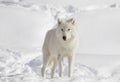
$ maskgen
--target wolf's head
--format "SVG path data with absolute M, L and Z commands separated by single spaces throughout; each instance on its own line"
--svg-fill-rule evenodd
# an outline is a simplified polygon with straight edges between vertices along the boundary
M 57 26 L 58 24 L 57 30 L 57 34 L 60 39 L 64 41 L 66 41 L 73 37 L 75 33 L 74 31 L 75 31 L 76 26 L 76 22 L 74 18 L 72 18 L 67 20 L 63 19 L 58 19 L 58 23 Z

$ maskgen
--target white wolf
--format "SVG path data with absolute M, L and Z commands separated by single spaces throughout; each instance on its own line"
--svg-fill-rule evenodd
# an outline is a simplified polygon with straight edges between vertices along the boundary
M 71 72 L 72 60 L 75 53 L 75 50 L 78 44 L 79 38 L 78 32 L 76 26 L 76 22 L 74 18 L 70 18 L 72 19 L 58 19 L 58 24 L 57 22 L 56 28 L 54 28 L 48 31 L 45 38 L 43 46 L 43 66 L 41 70 L 42 75 L 44 78 L 44 74 L 45 72 L 46 66 L 51 65 L 52 69 L 51 67 L 51 78 L 55 77 L 54 76 L 54 74 L 57 64 L 59 64 L 60 73 L 59 74 L 60 78 L 62 75 L 62 61 L 64 57 L 67 57 L 68 59 L 68 74 L 69 78 L 71 76 Z

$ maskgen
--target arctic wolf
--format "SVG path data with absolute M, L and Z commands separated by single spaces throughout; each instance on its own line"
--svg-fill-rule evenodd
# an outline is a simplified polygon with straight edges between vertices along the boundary
M 68 61 L 68 75 L 70 78 L 71 74 L 71 69 L 73 57 L 74 56 L 77 45 L 78 45 L 79 37 L 76 26 L 76 20 L 73 18 L 69 19 L 58 19 L 58 24 L 57 22 L 56 28 L 54 28 L 48 31 L 45 38 L 43 46 L 43 66 L 41 70 L 42 76 L 44 77 L 45 70 L 47 66 L 51 66 L 51 78 L 55 77 L 54 76 L 54 74 L 57 64 L 59 67 L 59 71 L 60 71 L 59 75 L 61 78 L 62 74 L 62 61 L 64 57 L 67 57 Z

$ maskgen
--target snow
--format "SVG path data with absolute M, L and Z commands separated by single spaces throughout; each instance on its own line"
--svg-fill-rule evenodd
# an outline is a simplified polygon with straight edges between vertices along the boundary
M 0 23 L 1 27 L 0 34 L 0 46 L 5 46 L 3 47 L 9 48 L 14 50 L 17 49 L 19 51 L 29 50 L 36 49 L 40 47 L 41 43 L 43 40 L 44 35 L 46 31 L 51 28 L 54 22 L 53 18 L 48 14 L 44 12 L 43 14 L 42 11 L 35 12 L 21 7 L 16 7 L 12 6 L 14 7 L 4 7 L 6 8 L 2 7 L 0 9 L 0 19 L 1 17 L 0 21 L 3 21 L 1 22 Z M 45 20 L 40 20 L 43 19 Z M 9 16 L 8 14 L 9 12 Z M 47 30 L 45 30 L 46 28 Z M 50 21 L 52 22 L 49 22 Z
M 120 53 L 120 37 L 119 39 L 120 35 L 120 27 L 119 29 L 120 24 L 119 21 L 120 17 L 120 13 L 119 11 L 120 9 L 113 9 L 109 8 L 111 9 L 103 9 L 97 10 L 86 12 L 82 12 L 78 13 L 75 15 L 79 23 L 78 25 L 81 37 L 80 47 L 81 45 L 80 49 L 79 49 L 81 53 L 86 54 L 101 54 L 105 55 L 106 54 L 111 55 L 109 54 L 113 55 L 111 54 L 119 55 Z
M 94 82 L 119 82 L 120 80 L 120 50 L 119 52 L 120 46 L 120 27 L 119 29 L 120 23 L 119 24 L 120 19 L 120 5 L 119 7 L 120 1 L 118 0 L 90 0 L 92 1 L 86 0 L 69 0 L 71 1 L 65 0 L 66 1 L 60 0 L 24 0 L 0 0 L 0 56 L 0 82 L 57 82 Z M 57 18 L 68 18 L 71 17 L 75 17 L 77 20 L 78 25 L 78 29 L 80 33 L 80 44 L 77 52 L 75 62 L 74 60 L 74 65 L 73 74 L 71 78 L 67 78 L 67 65 L 64 61 L 64 77 L 59 78 L 58 71 L 58 67 L 56 71 L 55 77 L 54 79 L 50 79 L 50 69 L 48 68 L 46 74 L 47 72 L 47 74 L 46 78 L 42 78 L 41 75 L 40 71 L 42 64 L 42 55 L 41 48 L 44 40 L 45 34 L 49 29 L 53 28 L 56 23 Z
M 23 54 L 18 52 L 12 51 L 8 49 L 0 49 L 1 58 L 0 63 L 1 64 L 0 67 L 0 81 L 3 82 L 29 82 L 27 81 L 32 82 L 40 82 L 38 81 L 47 82 L 56 82 L 56 81 L 60 82 L 60 81 L 64 82 L 68 81 L 69 82 L 80 82 L 78 81 L 85 82 L 92 82 L 90 81 L 95 82 L 119 82 L 120 76 L 119 78 L 120 74 L 120 70 L 119 67 L 120 67 L 119 65 L 110 70 L 108 73 L 104 73 L 103 75 L 100 75 L 99 72 L 101 73 L 102 71 L 97 70 L 88 66 L 81 64 L 79 63 L 81 62 L 76 62 L 74 65 L 73 76 L 70 78 L 67 77 L 67 66 L 68 65 L 64 64 L 64 77 L 60 78 L 58 76 L 58 71 L 56 71 L 55 78 L 53 79 L 48 78 L 50 77 L 50 71 L 48 68 L 47 73 L 46 79 L 41 77 L 40 71 L 42 64 L 42 58 L 41 56 L 43 55 L 39 55 L 36 57 L 30 59 L 32 60 L 28 62 L 24 62 L 23 59 L 26 57 L 22 57 Z

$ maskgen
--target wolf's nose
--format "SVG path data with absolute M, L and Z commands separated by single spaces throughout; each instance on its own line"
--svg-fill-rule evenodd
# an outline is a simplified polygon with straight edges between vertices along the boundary
M 63 40 L 66 40 L 66 36 L 63 36 Z

